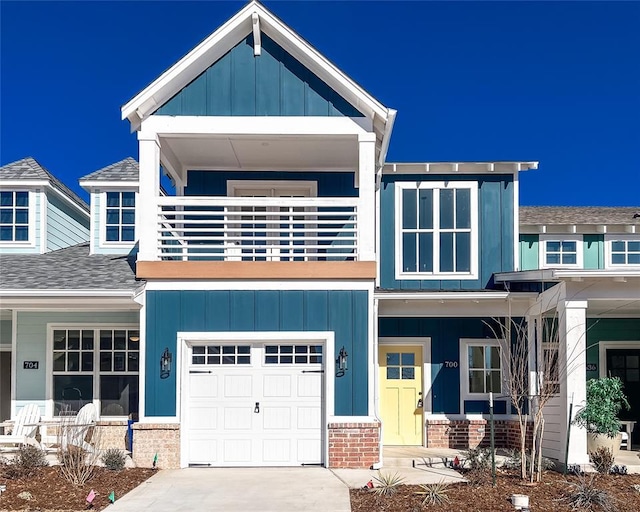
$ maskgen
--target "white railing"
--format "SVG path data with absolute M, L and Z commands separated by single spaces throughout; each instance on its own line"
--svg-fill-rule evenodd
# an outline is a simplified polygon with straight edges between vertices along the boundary
M 157 255 L 159 260 L 258 261 L 321 261 L 358 260 L 358 235 L 357 198 L 256 198 L 171 196 L 158 198 L 157 243 Z

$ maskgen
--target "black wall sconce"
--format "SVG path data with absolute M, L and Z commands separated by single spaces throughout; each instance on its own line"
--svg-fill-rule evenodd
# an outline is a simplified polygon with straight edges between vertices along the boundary
M 167 346 L 164 351 L 161 357 L 160 362 L 160 378 L 165 379 L 170 376 L 171 370 L 172 355 Z
M 348 369 L 348 354 L 344 346 L 340 350 L 336 361 L 337 363 L 338 370 L 336 375 L 339 377 L 343 376 Z

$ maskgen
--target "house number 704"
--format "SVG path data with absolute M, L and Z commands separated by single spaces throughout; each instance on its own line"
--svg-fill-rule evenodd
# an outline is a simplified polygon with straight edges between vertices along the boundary
M 444 361 L 444 364 L 445 368 L 457 368 L 458 366 L 458 361 Z

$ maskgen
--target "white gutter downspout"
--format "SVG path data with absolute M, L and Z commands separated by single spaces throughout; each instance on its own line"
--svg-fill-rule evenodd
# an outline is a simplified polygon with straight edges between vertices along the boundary
M 374 315 L 373 338 L 373 369 L 374 373 L 373 377 L 374 383 L 374 408 L 373 415 L 376 421 L 378 421 L 380 425 L 379 438 L 379 460 L 372 465 L 372 469 L 377 470 L 383 466 L 383 424 L 379 416 L 380 401 L 379 384 L 379 358 L 378 329 L 378 315 L 379 299 L 374 298 Z

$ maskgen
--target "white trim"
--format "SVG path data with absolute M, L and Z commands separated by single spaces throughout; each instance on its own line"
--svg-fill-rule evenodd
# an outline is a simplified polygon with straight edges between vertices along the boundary
M 383 166 L 383 174 L 488 174 L 517 174 L 519 172 L 538 168 L 538 161 L 532 161 L 522 162 L 514 161 L 497 161 L 493 162 L 423 162 L 411 163 L 407 162 L 399 163 L 388 163 Z
M 120 189 L 116 190 L 102 190 L 97 193 L 100 195 L 100 209 L 98 222 L 99 234 L 99 244 L 101 248 L 116 248 L 125 250 L 133 248 L 138 237 L 138 222 L 137 224 L 139 194 L 136 186 L 136 190 L 131 189 L 129 190 Z M 134 241 L 106 241 L 107 224 L 106 220 L 107 210 L 107 193 L 115 193 L 120 193 L 120 201 L 122 201 L 122 192 L 134 192 L 134 206 L 125 208 L 133 209 L 134 215 Z M 121 212 L 124 210 L 121 204 L 117 209 Z M 119 222 L 118 227 L 124 226 Z
M 28 230 L 28 240 L 18 241 L 14 240 L 0 241 L 0 248 L 33 248 L 37 246 L 37 240 L 39 234 L 41 238 L 40 243 L 40 251 L 44 252 L 43 248 L 46 246 L 46 239 L 42 236 L 46 225 L 46 208 L 43 208 L 43 203 L 46 204 L 43 191 L 24 187 L 24 185 L 17 187 L 7 187 L 5 182 L 3 182 L 1 192 L 12 192 L 15 201 L 15 192 L 27 192 L 28 196 L 28 207 L 27 205 L 28 222 L 27 226 Z M 40 233 L 36 233 L 36 198 L 40 203 Z M 18 207 L 13 203 L 12 208 L 15 215 L 15 208 L 24 208 Z M 11 226 L 16 227 L 15 217 Z
M 429 291 L 412 293 L 402 292 L 395 293 L 383 292 L 376 292 L 375 297 L 381 300 L 389 299 L 390 300 L 480 300 L 505 300 L 510 297 L 510 292 L 497 291 L 475 292 L 442 292 L 438 291 L 430 292 Z M 524 292 L 518 295 L 518 297 L 534 298 L 539 295 L 534 292 Z
M 640 234 L 635 235 L 631 234 L 606 234 L 604 240 L 605 243 L 604 248 L 604 265 L 606 270 L 622 270 L 626 269 L 633 270 L 640 269 L 640 264 L 612 264 L 612 242 L 617 241 L 640 241 Z
M 148 86 L 121 108 L 122 119 L 128 118 L 135 129 L 139 123 L 216 61 L 242 38 L 252 31 L 252 17 L 255 12 L 259 17 L 261 31 L 272 38 L 302 64 L 307 67 L 357 109 L 369 117 L 379 117 L 386 123 L 388 113 L 386 108 L 340 71 L 330 62 L 268 11 L 259 3 L 252 1 Z
M 514 253 L 513 258 L 513 268 L 516 272 L 520 270 L 520 235 L 519 231 L 520 219 L 519 196 L 519 174 L 514 172 L 513 181 L 513 212 L 513 247 Z
M 538 248 L 539 266 L 542 269 L 554 269 L 558 268 L 567 269 L 580 269 L 584 267 L 584 240 L 582 235 L 576 234 L 540 234 Z M 576 243 L 576 264 L 565 264 L 561 263 L 551 264 L 546 262 L 547 250 L 547 242 L 574 242 Z M 564 254 L 561 247 L 560 255 Z
M 431 420 L 448 420 L 452 421 L 457 420 L 489 420 L 490 416 L 489 414 L 477 413 L 459 414 L 439 413 L 431 414 L 425 417 L 425 422 Z M 499 420 L 517 420 L 518 416 L 514 414 L 499 414 Z M 509 410 L 509 407 L 506 408 Z
M 188 467 L 187 446 L 187 438 L 184 428 L 187 422 L 186 405 L 187 400 L 182 400 L 183 394 L 188 397 L 188 347 L 194 343 L 212 341 L 259 343 L 271 341 L 301 341 L 306 343 L 312 341 L 324 345 L 323 363 L 324 373 L 324 394 L 323 413 L 324 419 L 322 437 L 324 442 L 323 453 L 324 465 L 329 466 L 329 437 L 328 428 L 329 420 L 334 417 L 335 406 L 334 399 L 335 377 L 332 363 L 335 351 L 335 335 L 333 331 L 304 331 L 294 332 L 290 331 L 206 332 L 185 332 L 181 331 L 176 334 L 177 341 L 176 358 L 176 387 L 176 418 L 173 420 L 180 423 L 180 468 Z M 152 422 L 161 422 L 158 418 L 154 417 Z M 356 421 L 352 417 L 348 417 L 349 422 Z
M 286 190 L 305 190 L 306 194 L 305 197 L 317 197 L 317 181 L 305 180 L 227 180 L 227 197 L 241 197 L 237 195 L 238 189 L 253 189 L 273 192 L 275 189 Z M 281 197 L 279 196 L 269 195 L 266 197 Z
M 200 280 L 189 281 L 173 280 L 164 280 L 162 281 L 148 281 L 146 285 L 146 291 L 169 290 L 258 290 L 294 290 L 298 291 L 317 290 L 366 290 L 373 293 L 374 284 L 373 280 L 343 281 L 321 280 L 308 281 L 304 280 L 287 280 L 277 281 L 271 280 L 267 281 L 261 280 L 218 280 L 214 281 Z
M 88 211 L 67 195 L 60 190 L 55 187 L 49 182 L 46 186 L 47 190 L 52 191 L 80 213 L 84 215 L 87 219 L 89 216 L 91 211 Z
M 71 375 L 92 376 L 93 386 L 93 403 L 99 413 L 101 401 L 100 396 L 99 377 L 104 376 L 137 375 L 140 380 L 140 371 L 136 372 L 123 371 L 113 372 L 101 372 L 99 368 L 100 349 L 99 344 L 99 337 L 94 336 L 98 330 L 135 330 L 140 331 L 139 324 L 127 323 L 101 323 L 79 322 L 51 322 L 46 324 L 45 384 L 45 417 L 54 419 L 53 374 L 53 330 L 94 330 L 93 368 L 92 372 L 60 372 L 59 375 Z M 100 418 L 109 418 L 110 420 L 123 419 L 125 416 L 100 416 Z M 139 354 L 139 367 L 143 366 L 144 362 Z M 138 404 L 140 408 L 140 399 Z
M 479 278 L 479 197 L 478 183 L 474 181 L 430 181 L 414 182 L 395 182 L 395 222 L 395 280 L 413 279 L 442 280 L 473 280 Z M 459 189 L 470 189 L 470 226 L 469 230 L 470 236 L 470 270 L 466 272 L 440 272 L 440 247 L 439 234 L 443 231 L 439 226 L 439 206 L 440 194 L 436 191 L 443 190 L 456 190 Z M 402 270 L 403 256 L 402 239 L 403 231 L 402 227 L 403 211 L 402 192 L 406 189 L 412 189 L 419 190 L 426 189 L 434 191 L 433 196 L 433 228 L 429 230 L 433 235 L 432 249 L 433 261 L 433 272 L 406 272 Z M 459 228 L 453 228 L 444 231 L 456 233 L 466 231 Z M 455 250 L 453 256 L 455 260 Z
M 489 393 L 471 393 L 469 390 L 469 383 L 468 378 L 469 374 L 468 347 L 472 346 L 493 347 L 499 348 L 500 353 L 501 397 L 504 393 L 505 385 L 504 378 L 505 380 L 505 356 L 499 340 L 488 338 L 460 338 L 459 343 L 460 394 L 459 403 L 461 414 L 472 415 L 474 413 L 468 414 L 464 413 L 464 404 L 465 400 L 473 401 L 474 400 L 489 400 Z M 499 398 L 495 396 L 495 401 Z M 507 401 L 507 411 L 509 404 Z M 501 402 L 504 399 L 500 398 Z
M 105 180 L 80 180 L 79 185 L 91 192 L 96 192 L 96 189 L 111 188 L 122 190 L 132 190 L 137 191 L 139 187 L 139 180 L 117 180 L 113 181 Z
M 627 341 L 608 341 L 598 340 L 598 357 L 599 355 L 598 371 L 599 377 L 602 378 L 607 376 L 606 359 L 606 350 L 613 349 L 627 349 L 640 350 L 640 339 L 636 341 L 631 340 Z
M 40 239 L 40 253 L 43 254 L 48 251 L 48 238 L 47 240 L 48 232 L 48 219 L 49 197 L 41 191 L 38 191 L 39 195 L 40 217 L 40 231 L 39 235 Z
M 89 296 L 96 297 L 132 297 L 136 293 L 132 290 L 115 290 L 93 289 L 87 289 L 83 290 L 77 289 L 72 290 L 60 289 L 46 289 L 42 290 L 34 289 L 7 289 L 2 291 L 2 297 L 62 297 L 85 297 Z
M 11 381 L 11 413 L 10 411 L 11 418 L 15 418 L 17 413 L 16 406 L 16 402 L 17 370 L 16 372 L 17 364 L 17 323 L 18 311 L 14 309 L 12 312 L 11 326 L 12 324 L 11 341 L 11 366 L 12 370 Z

